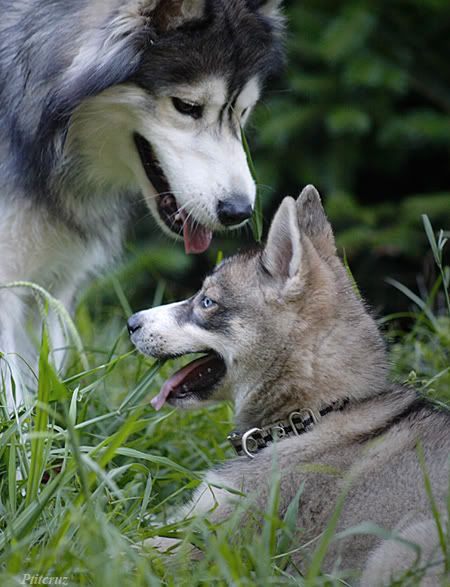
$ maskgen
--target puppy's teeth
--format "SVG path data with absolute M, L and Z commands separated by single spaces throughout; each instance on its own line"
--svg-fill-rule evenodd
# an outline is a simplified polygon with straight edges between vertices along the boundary
M 181 214 L 179 213 L 177 213 L 174 219 L 175 221 L 176 222 L 182 221 L 181 220 Z

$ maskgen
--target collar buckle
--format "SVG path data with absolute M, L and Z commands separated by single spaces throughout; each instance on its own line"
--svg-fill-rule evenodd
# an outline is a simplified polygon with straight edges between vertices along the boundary
M 256 427 L 248 430 L 243 434 L 242 439 L 242 450 L 249 458 L 253 459 L 260 448 L 267 446 L 262 436 L 262 429 Z

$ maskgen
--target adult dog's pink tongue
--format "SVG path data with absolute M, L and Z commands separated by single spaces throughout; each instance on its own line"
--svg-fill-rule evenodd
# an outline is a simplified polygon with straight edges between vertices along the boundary
M 160 410 L 162 408 L 170 394 L 185 380 L 197 370 L 201 371 L 203 366 L 218 359 L 209 355 L 195 360 L 190 363 L 178 371 L 170 378 L 165 382 L 157 396 L 151 400 L 151 404 L 156 410 Z
M 197 254 L 202 253 L 208 249 L 212 239 L 212 231 L 199 224 L 193 224 L 190 218 L 185 218 L 183 229 L 183 234 L 186 254 L 192 253 Z

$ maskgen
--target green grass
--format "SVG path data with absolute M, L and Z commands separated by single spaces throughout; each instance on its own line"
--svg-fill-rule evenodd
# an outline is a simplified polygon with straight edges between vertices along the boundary
M 71 331 L 71 362 L 65 381 L 59 380 L 48 359 L 48 342 L 45 328 L 42 334 L 37 395 L 29 407 L 10 419 L 5 412 L 0 423 L 0 586 L 21 585 L 26 574 L 30 583 L 33 577 L 67 577 L 67 584 L 117 587 L 153 585 L 304 585 L 308 587 L 352 584 L 351 577 L 323 574 L 321 568 L 328 546 L 336 537 L 334 532 L 344 494 L 326 531 L 317 538 L 315 549 L 304 576 L 290 564 L 292 552 L 305 550 L 296 526 L 297 512 L 301 504 L 302 486 L 282 520 L 276 515 L 280 488 L 275 472 L 272 490 L 262 529 L 238 534 L 242 512 L 238 510 L 227 523 L 215 527 L 201 520 L 171 521 L 175 507 L 186 500 L 200 481 L 202 472 L 233 454 L 225 439 L 233 425 L 231 406 L 222 405 L 193 412 L 166 410 L 157 414 L 148 403 L 174 365 L 155 363 L 132 352 L 123 326 L 129 303 L 119 280 L 115 280 L 116 310 L 112 313 L 100 303 L 98 284 L 78 309 L 76 324 L 87 355 L 79 352 L 78 338 Z M 412 327 L 406 331 L 398 329 L 398 315 L 383 319 L 392 341 L 393 376 L 411 381 L 424 393 L 441 402 L 450 404 L 450 309 L 443 289 L 450 275 L 438 253 L 442 240 L 435 253 L 442 266 L 439 282 L 426 299 L 416 298 L 408 290 L 412 305 L 407 317 Z M 203 547 L 204 559 L 191 566 L 186 555 L 172 556 L 172 563 L 152 548 L 142 549 L 143 540 L 156 536 L 177 536 Z M 449 527 L 437 518 L 443 556 L 449 565 Z M 417 566 L 392 585 L 418 585 L 423 571 Z M 385 530 L 365 524 L 346 533 L 370 532 L 386 537 Z M 161 285 L 156 296 L 159 303 L 164 289 Z M 110 279 L 103 287 L 111 289 Z M 426 486 L 432 500 L 432 487 Z M 425 485 L 428 476 L 423 466 Z M 107 320 L 98 319 L 106 312 Z

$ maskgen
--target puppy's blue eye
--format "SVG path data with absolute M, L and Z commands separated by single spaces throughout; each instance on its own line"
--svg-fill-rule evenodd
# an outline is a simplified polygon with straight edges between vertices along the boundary
M 216 302 L 215 302 L 210 298 L 206 296 L 204 296 L 200 302 L 203 309 L 209 309 L 215 305 L 216 305 Z

